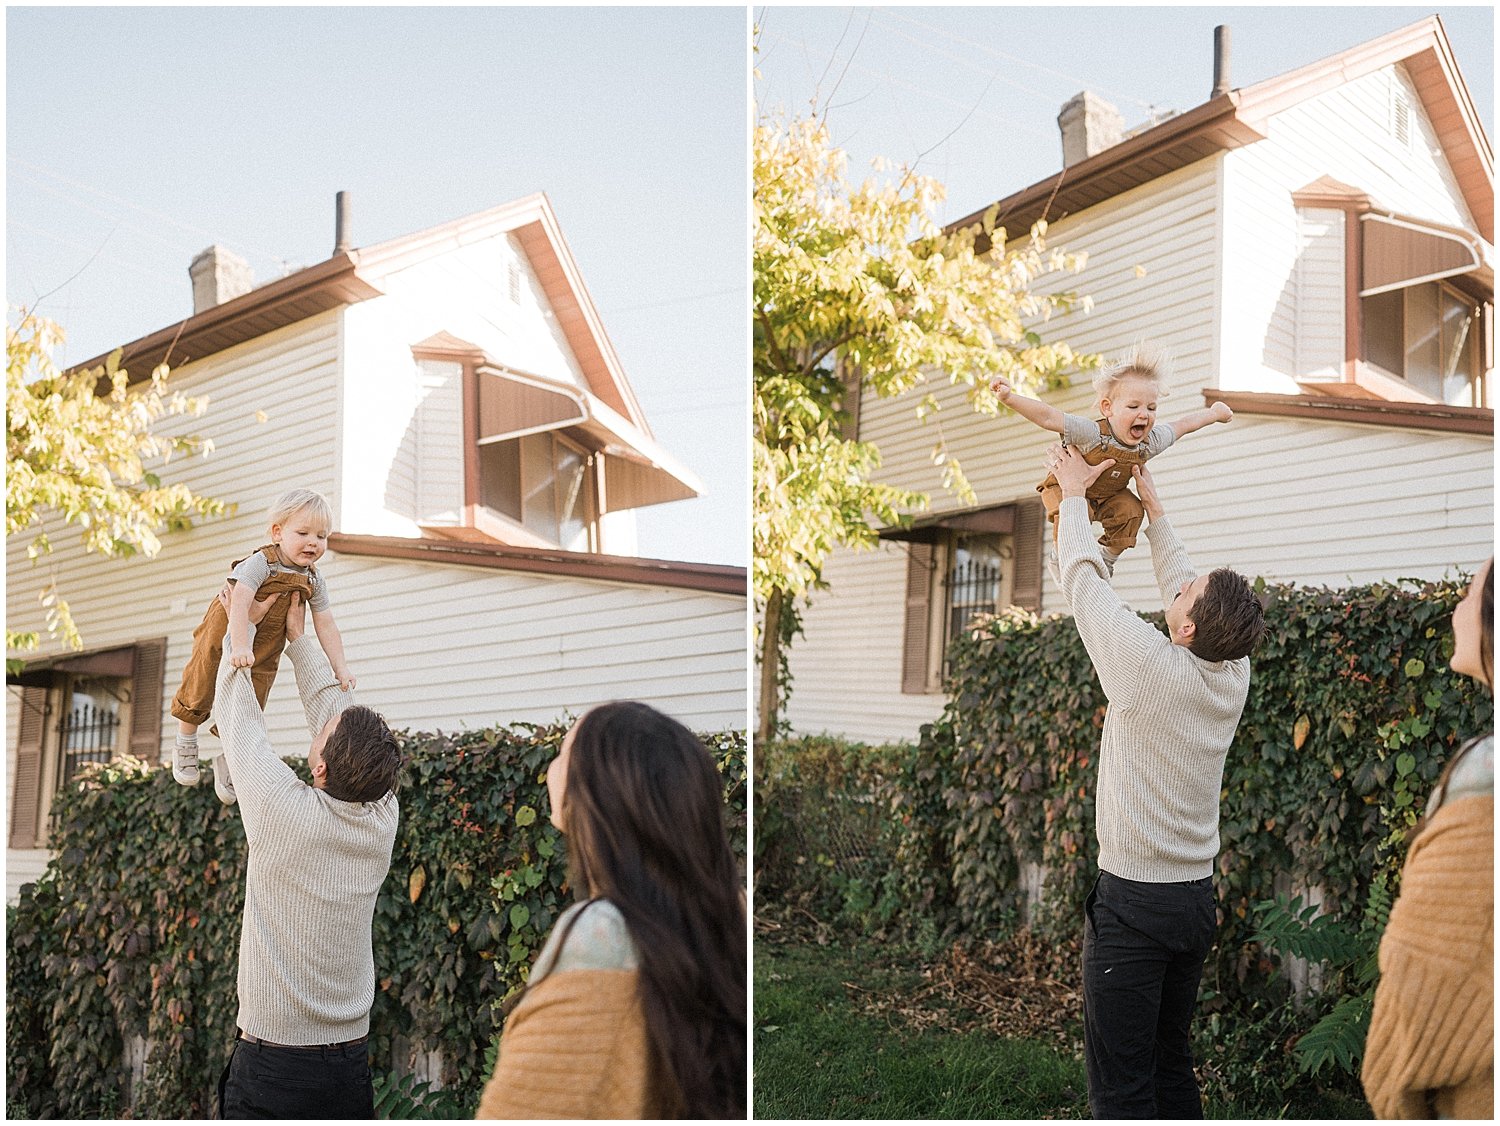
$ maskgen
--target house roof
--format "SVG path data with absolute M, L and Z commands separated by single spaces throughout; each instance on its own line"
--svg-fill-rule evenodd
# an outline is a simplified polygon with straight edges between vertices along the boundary
M 1364 44 L 1252 86 L 1228 91 L 998 201 L 998 221 L 1010 238 L 1026 233 L 1039 218 L 1055 221 L 1211 155 L 1262 140 L 1271 116 L 1310 98 L 1399 61 L 1406 68 L 1483 239 L 1493 243 L 1493 151 L 1462 78 L 1440 19 L 1434 15 Z M 949 224 L 950 231 L 979 223 L 988 207 Z M 981 252 L 988 248 L 989 239 L 981 234 L 975 246 Z
M 392 273 L 433 255 L 502 233 L 513 233 L 522 247 L 593 394 L 648 436 L 651 432 L 544 193 L 536 193 L 486 211 L 360 249 L 343 252 L 125 344 L 121 364 L 129 370 L 132 382 L 146 378 L 161 362 L 181 366 L 327 310 L 382 295 L 384 280 Z M 73 367 L 75 371 L 101 366 L 107 358 L 108 352 Z
M 597 580 L 679 588 L 742 596 L 747 594 L 747 570 L 743 567 L 605 555 L 552 549 L 539 549 L 447 539 L 386 537 L 335 533 L 329 539 L 329 548 L 338 553 L 574 577 Z

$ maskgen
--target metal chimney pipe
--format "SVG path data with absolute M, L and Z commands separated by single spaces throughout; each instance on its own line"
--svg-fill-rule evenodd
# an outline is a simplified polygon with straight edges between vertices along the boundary
M 1217 25 L 1214 30 L 1214 84 L 1210 97 L 1217 97 L 1228 92 L 1230 88 L 1230 31 L 1228 25 Z
M 336 195 L 336 243 L 334 249 L 335 255 L 349 251 L 351 247 L 350 229 L 351 219 L 351 208 L 347 191 L 338 191 Z

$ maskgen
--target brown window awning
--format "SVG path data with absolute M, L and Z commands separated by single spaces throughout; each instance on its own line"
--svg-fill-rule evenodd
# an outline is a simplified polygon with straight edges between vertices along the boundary
M 479 445 L 486 445 L 553 430 L 564 430 L 602 455 L 605 478 L 604 512 L 612 512 L 703 495 L 703 483 L 639 428 L 587 390 L 487 361 L 479 365 Z
M 880 530 L 878 535 L 881 540 L 932 544 L 948 533 L 959 532 L 990 534 L 1012 534 L 1015 530 L 1016 504 L 1012 503 L 935 514 L 916 519 L 910 525 L 889 527 Z
M 486 364 L 478 366 L 479 440 L 481 444 L 506 440 L 583 423 L 589 416 L 586 401 L 586 392 L 555 381 L 506 368 Z
M 1488 263 L 1483 239 L 1471 232 L 1405 216 L 1368 212 L 1360 216 L 1363 247 L 1362 297 L 1458 275 L 1479 274 L 1486 285 L 1493 287 L 1493 269 Z

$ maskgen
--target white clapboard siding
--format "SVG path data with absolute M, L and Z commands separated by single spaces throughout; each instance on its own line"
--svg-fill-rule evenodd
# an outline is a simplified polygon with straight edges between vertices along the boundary
M 904 545 L 891 543 L 869 552 L 838 551 L 828 562 L 824 574 L 831 587 L 813 593 L 811 604 L 803 609 L 806 635 L 795 640 L 790 649 L 791 690 L 784 712 L 793 731 L 805 734 L 829 733 L 872 743 L 915 741 L 921 725 L 939 718 L 947 700 L 942 694 L 902 694 L 902 646 L 907 557 Z
M 1333 209 L 1305 208 L 1298 211 L 1299 247 L 1295 277 L 1295 341 L 1296 367 L 1293 373 L 1299 379 L 1338 381 L 1342 379 L 1345 354 L 1345 221 L 1343 212 Z
M 424 361 L 417 366 L 417 397 L 415 435 L 414 511 L 419 524 L 458 525 L 462 521 L 464 460 L 463 455 L 463 421 L 462 366 L 456 363 Z
M 1474 228 L 1474 223 L 1428 118 L 1403 67 L 1397 63 L 1274 115 L 1268 124 L 1267 141 L 1238 150 L 1241 155 L 1280 162 L 1295 182 L 1287 185 L 1292 191 L 1324 174 L 1367 192 L 1379 206 L 1446 224 Z M 1411 138 L 1405 145 L 1392 134 L 1389 108 L 1393 87 L 1404 90 L 1411 107 Z
M 697 730 L 744 728 L 746 670 L 743 599 L 727 595 L 468 567 L 348 556 L 339 560 L 340 623 L 351 668 L 360 681 L 359 699 L 384 713 L 394 726 L 425 730 L 518 721 L 546 722 L 612 699 L 643 699 Z M 267 711 L 273 723 L 288 709 L 295 713 L 295 696 Z
M 1323 353 L 1332 351 L 1334 326 L 1342 340 L 1343 266 L 1332 258 L 1332 231 L 1318 256 L 1313 308 L 1298 308 L 1298 277 L 1308 280 L 1292 193 L 1326 175 L 1367 193 L 1381 207 L 1447 224 L 1475 227 L 1427 118 L 1402 68 L 1394 65 L 1274 115 L 1267 124 L 1267 139 L 1227 153 L 1224 158 L 1224 259 L 1235 267 L 1224 272 L 1223 388 L 1278 393 L 1297 393 L 1295 377 L 1322 374 L 1322 366 L 1304 369 L 1304 362 L 1327 366 Z M 1392 134 L 1389 107 L 1393 87 L 1406 90 L 1412 107 L 1410 144 L 1399 143 Z M 1297 341 L 1298 321 L 1310 329 L 1309 316 L 1325 327 L 1307 340 Z M 1315 352 L 1298 354 L 1311 344 Z

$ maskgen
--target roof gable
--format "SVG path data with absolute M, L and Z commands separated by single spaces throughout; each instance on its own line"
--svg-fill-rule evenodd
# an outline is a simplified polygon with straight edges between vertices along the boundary
M 154 368 L 165 362 L 179 367 L 325 311 L 383 295 L 383 279 L 403 268 L 477 241 L 509 233 L 520 244 L 593 395 L 650 437 L 651 431 L 544 193 L 536 193 L 489 210 L 357 250 L 345 251 L 123 345 L 121 364 L 129 370 L 132 382 L 147 378 Z M 108 352 L 75 366 L 73 371 L 97 367 L 105 362 Z
M 1440 18 L 1434 15 L 1377 39 L 1271 79 L 1222 94 L 998 201 L 997 224 L 1005 225 L 1008 238 L 1024 235 L 1038 218 L 1054 220 L 1082 210 L 1205 157 L 1264 139 L 1269 118 L 1285 109 L 1397 62 L 1404 65 L 1483 238 L 1493 243 L 1493 153 L 1455 60 Z M 979 223 L 985 208 L 949 225 L 952 230 Z M 984 250 L 989 242 L 981 236 L 975 248 Z
M 520 245 L 565 338 L 586 379 L 591 393 L 649 434 L 644 417 L 545 194 L 536 193 L 489 210 L 352 252 L 359 275 L 377 287 L 384 277 L 425 258 L 501 234 L 512 234 Z

